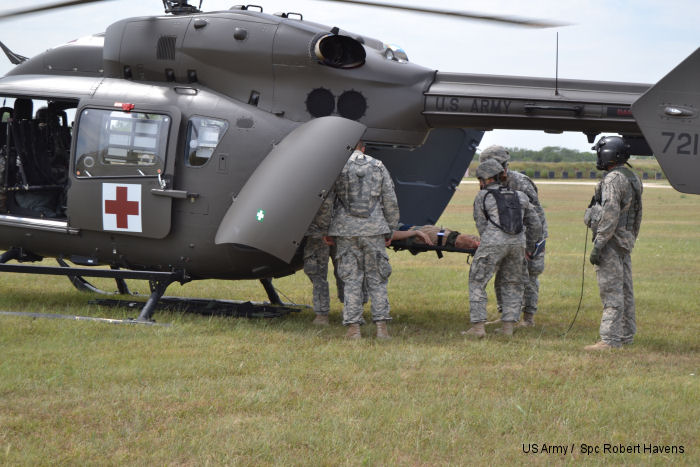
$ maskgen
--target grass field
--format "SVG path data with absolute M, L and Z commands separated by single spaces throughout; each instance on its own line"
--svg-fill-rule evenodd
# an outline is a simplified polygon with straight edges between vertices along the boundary
M 549 222 L 546 271 L 541 277 L 540 308 L 536 328 L 518 332 L 511 340 L 492 335 L 479 342 L 466 341 L 459 333 L 468 327 L 467 256 L 449 253 L 439 261 L 433 253 L 390 252 L 394 272 L 389 287 L 394 321 L 388 326 L 394 339 L 382 343 L 371 337 L 355 342 L 344 341 L 338 302 L 333 303 L 330 328 L 313 327 L 308 309 L 281 319 L 253 320 L 209 317 L 160 311 L 154 317 L 173 326 L 157 327 L 0 316 L 0 464 L 9 465 L 453 465 L 558 464 L 583 461 L 588 464 L 700 465 L 700 317 L 700 197 L 661 188 L 647 188 L 644 193 L 644 223 L 633 257 L 638 329 L 635 345 L 618 351 L 589 354 L 581 348 L 596 341 L 601 309 L 593 268 L 586 262 L 582 305 L 572 330 L 565 336 L 580 300 L 585 232 L 582 217 L 594 187 L 540 184 L 540 194 Z M 87 306 L 88 295 L 75 291 L 65 278 L 2 274 L 0 309 L 122 318 L 137 312 Z M 265 300 L 264 290 L 257 282 L 202 281 L 168 289 L 170 295 Z M 477 185 L 463 183 L 440 222 L 468 234 L 475 231 L 470 209 Z M 291 301 L 310 304 L 311 285 L 302 272 L 274 283 Z M 363 336 L 372 336 L 374 325 L 364 326 Z M 496 316 L 492 289 L 489 316 Z M 643 452 L 660 448 L 673 447 L 673 452 Z M 131 284 L 133 289 L 145 292 L 144 284 Z M 111 290 L 114 283 L 94 281 Z

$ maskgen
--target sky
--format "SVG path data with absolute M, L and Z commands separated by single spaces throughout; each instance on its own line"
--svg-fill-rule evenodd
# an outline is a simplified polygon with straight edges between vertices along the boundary
M 401 46 L 412 62 L 441 71 L 482 74 L 555 77 L 557 32 L 559 36 L 559 78 L 565 78 L 654 84 L 700 46 L 700 3 L 696 0 L 478 0 L 433 2 L 434 7 L 470 12 L 551 20 L 571 24 L 555 28 L 537 29 L 379 9 L 314 0 L 295 0 L 277 1 L 257 0 L 267 14 L 280 11 L 301 13 L 304 19 L 340 28 Z M 162 0 L 112 0 L 0 21 L 0 40 L 16 53 L 30 57 L 50 48 L 80 37 L 104 31 L 109 24 L 125 17 L 163 14 Z M 553 135 L 538 131 L 514 131 L 496 130 L 486 133 L 480 147 L 492 144 L 533 149 L 557 145 L 587 152 L 591 145 L 583 134 L 571 132 Z M 0 12 L 50 3 L 56 0 L 3 1 Z M 206 11 L 227 10 L 236 1 L 204 0 L 202 9 Z M 13 68 L 5 57 L 0 55 L 0 75 Z M 429 3 L 412 0 L 383 0 L 423 7 Z

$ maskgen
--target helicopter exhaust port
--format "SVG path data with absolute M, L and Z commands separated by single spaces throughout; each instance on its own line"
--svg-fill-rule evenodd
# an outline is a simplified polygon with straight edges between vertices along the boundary
M 352 37 L 329 33 L 321 36 L 313 42 L 313 53 L 320 62 L 326 65 L 336 68 L 347 69 L 360 67 L 365 63 L 366 53 L 362 44 L 357 40 Z

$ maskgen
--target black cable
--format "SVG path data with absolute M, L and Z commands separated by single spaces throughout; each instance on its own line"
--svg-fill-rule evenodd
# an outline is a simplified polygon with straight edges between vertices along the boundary
M 582 267 L 581 290 L 579 301 L 575 315 L 572 320 L 568 328 L 560 337 L 565 337 L 569 332 L 572 328 L 576 320 L 579 313 L 581 307 L 584 290 L 585 274 L 585 270 L 587 247 L 587 241 L 589 228 L 587 226 L 586 230 L 586 234 L 584 246 L 583 260 Z

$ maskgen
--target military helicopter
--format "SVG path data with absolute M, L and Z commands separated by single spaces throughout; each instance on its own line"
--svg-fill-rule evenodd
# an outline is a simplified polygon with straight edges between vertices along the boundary
M 200 279 L 261 279 L 271 301 L 279 303 L 270 279 L 294 273 L 300 266 L 303 234 L 359 138 L 368 142 L 372 153 L 383 160 L 394 177 L 404 222 L 435 223 L 465 171 L 485 130 L 501 128 L 584 132 L 591 142 L 601 131 L 623 134 L 637 155 L 656 155 L 673 186 L 682 191 L 698 193 L 698 96 L 688 78 L 700 65 L 700 52 L 696 52 L 655 86 L 562 79 L 553 86 L 552 79 L 443 73 L 411 63 L 403 50 L 360 34 L 307 21 L 301 13 L 267 13 L 254 5 L 237 5 L 226 11 L 204 12 L 185 1 L 163 0 L 165 15 L 122 19 L 100 34 L 80 39 L 29 58 L 2 47 L 15 67 L 0 80 L 0 96 L 6 104 L 0 111 L 1 178 L 0 221 L 0 271 L 68 275 L 79 288 L 92 288 L 84 277 L 115 277 L 121 292 L 128 292 L 123 279 L 147 279 L 152 292 L 138 319 L 147 322 L 169 284 Z M 61 267 L 4 264 L 11 260 L 30 262 L 56 257 Z M 94 0 L 56 4 L 89 3 Z

